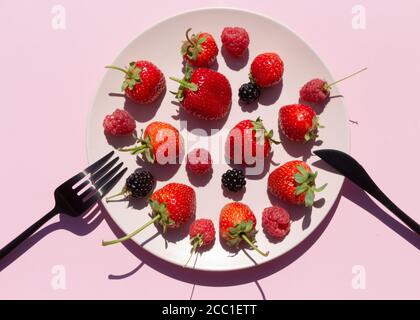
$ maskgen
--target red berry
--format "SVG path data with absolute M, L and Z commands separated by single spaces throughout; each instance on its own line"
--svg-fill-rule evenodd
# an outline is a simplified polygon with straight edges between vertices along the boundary
M 169 183 L 160 189 L 154 192 L 150 198 L 149 202 L 154 214 L 160 216 L 159 222 L 163 227 L 165 232 L 167 228 L 177 228 L 188 221 L 192 217 L 195 215 L 196 207 L 196 197 L 194 189 L 187 185 L 179 183 Z
M 166 84 L 164 76 L 160 69 L 152 63 L 144 60 L 142 60 L 135 62 L 130 62 L 129 67 L 125 69 L 114 66 L 107 66 L 106 68 L 114 69 L 123 72 L 125 75 L 121 89 L 125 92 L 127 96 L 135 102 L 142 104 L 148 104 L 153 102 L 162 94 L 166 87 Z
M 274 85 L 278 83 L 282 80 L 284 69 L 284 64 L 282 60 L 277 53 L 264 53 L 257 56 L 254 60 L 251 65 L 251 70 L 250 74 L 251 80 L 255 82 L 258 86 L 263 87 L 269 87 Z
M 245 204 L 238 202 L 233 202 L 225 205 L 220 212 L 219 223 L 219 228 L 220 236 L 227 241 L 228 245 L 237 247 L 242 241 L 244 241 L 263 256 L 268 256 L 268 252 L 263 252 L 255 245 L 256 223 L 256 218 L 252 210 Z
M 200 238 L 199 245 L 198 243 L 197 247 L 208 246 L 212 244 L 214 242 L 215 238 L 215 228 L 213 223 L 212 220 L 208 219 L 197 219 L 197 220 L 193 222 L 190 226 L 189 231 L 189 236 L 191 241 L 195 241 L 194 239 Z
M 105 246 L 123 242 L 133 237 L 149 226 L 154 223 L 159 223 L 163 228 L 163 234 L 169 229 L 177 229 L 195 215 L 196 207 L 196 197 L 194 189 L 184 184 L 178 183 L 169 183 L 160 189 L 154 192 L 149 199 L 149 203 L 152 210 L 152 219 L 141 227 L 127 235 L 115 240 L 109 241 L 103 241 L 101 245 Z
M 115 136 L 129 135 L 133 133 L 136 128 L 136 124 L 133 118 L 126 110 L 116 109 L 111 115 L 107 115 L 104 120 L 103 125 L 105 133 Z
M 268 190 L 275 196 L 290 203 L 298 205 L 305 204 L 306 208 L 313 205 L 316 192 L 321 192 L 326 186 L 326 184 L 318 188 L 316 185 L 317 172 L 314 173 L 311 169 L 305 162 L 298 160 L 293 160 L 282 165 L 270 173 L 268 180 Z
M 195 221 L 190 225 L 189 233 L 190 241 L 192 246 L 191 250 L 191 254 L 184 267 L 186 267 L 194 253 L 196 253 L 198 249 L 204 246 L 209 246 L 214 242 L 215 238 L 215 228 L 212 220 L 206 219 L 199 219 Z
M 249 43 L 249 36 L 247 32 L 244 28 L 238 27 L 225 27 L 221 35 L 221 40 L 225 49 L 231 54 L 236 57 L 242 56 L 248 47 Z
M 300 93 L 300 97 L 302 101 L 310 102 L 315 103 L 322 103 L 326 101 L 329 97 L 330 95 L 330 88 L 328 84 L 328 83 L 323 80 L 319 79 L 313 79 L 307 83 L 301 88 Z
M 261 160 L 267 157 L 271 150 L 271 143 L 279 144 L 279 142 L 273 139 L 273 130 L 267 131 L 264 126 L 261 118 L 258 117 L 255 121 L 248 120 L 244 120 L 240 122 L 230 131 L 226 141 L 225 148 L 226 155 L 236 164 L 240 163 L 246 165 L 251 165 L 255 164 L 256 159 L 258 156 Z
M 187 40 L 182 43 L 181 53 L 185 61 L 190 64 L 196 67 L 207 67 L 214 63 L 216 59 L 218 52 L 218 48 L 216 42 L 211 34 L 205 32 L 201 32 L 197 34 L 193 34 L 190 38 L 189 33 L 192 29 L 187 29 L 186 36 Z
M 281 107 L 279 111 L 279 125 L 284 135 L 289 139 L 293 141 L 304 141 L 315 140 L 318 136 L 318 128 L 323 126 L 319 126 L 318 118 L 314 110 L 309 106 L 301 104 L 297 104 L 293 105 L 289 105 Z
M 330 95 L 331 88 L 335 85 L 362 72 L 368 68 L 364 68 L 346 77 L 336 81 L 332 83 L 327 83 L 326 81 L 319 79 L 314 79 L 308 82 L 301 88 L 300 93 L 300 99 L 303 101 L 315 103 L 325 103 L 329 99 Z
M 268 207 L 270 208 L 265 208 L 262 214 L 262 226 L 265 232 L 269 235 L 275 238 L 280 239 L 284 238 L 288 234 L 290 230 L 290 217 L 288 212 L 284 208 L 276 207 Z
M 203 175 L 209 172 L 212 168 L 212 161 L 210 153 L 206 150 L 201 148 L 199 149 L 195 149 L 189 153 L 188 152 L 186 166 L 188 170 L 197 175 Z
M 185 111 L 203 120 L 217 120 L 226 117 L 229 113 L 232 101 L 232 92 L 230 84 L 228 80 L 223 74 L 208 68 L 198 68 L 194 70 L 188 65 L 185 69 L 185 74 L 183 79 L 178 79 L 173 77 L 169 77 L 180 84 L 176 97 Z
M 183 151 L 183 141 L 178 129 L 168 123 L 159 121 L 154 121 L 147 126 L 143 133 L 143 137 L 137 139 L 138 144 L 133 147 L 120 149 L 120 151 L 129 152 L 133 155 L 143 154 L 148 162 L 162 164 L 174 164 L 182 153 Z

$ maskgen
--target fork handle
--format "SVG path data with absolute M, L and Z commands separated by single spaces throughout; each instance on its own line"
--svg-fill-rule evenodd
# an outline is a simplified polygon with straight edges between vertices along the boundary
M 58 209 L 54 208 L 40 219 L 28 228 L 8 244 L 0 250 L 0 260 L 1 260 L 5 257 L 12 251 L 33 234 L 42 226 L 48 221 L 52 218 L 59 213 Z

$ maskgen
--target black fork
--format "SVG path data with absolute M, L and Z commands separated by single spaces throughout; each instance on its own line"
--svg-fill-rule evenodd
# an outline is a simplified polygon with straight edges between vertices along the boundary
M 110 191 L 121 178 L 127 170 L 126 167 L 122 169 L 123 163 L 116 164 L 119 160 L 118 156 L 110 161 L 115 151 L 112 151 L 99 160 L 94 163 L 59 186 L 54 192 L 55 202 L 54 208 L 8 244 L 0 250 L 0 260 L 6 256 L 19 245 L 33 234 L 48 221 L 55 216 L 60 213 L 75 217 L 80 216 L 91 208 L 105 195 Z

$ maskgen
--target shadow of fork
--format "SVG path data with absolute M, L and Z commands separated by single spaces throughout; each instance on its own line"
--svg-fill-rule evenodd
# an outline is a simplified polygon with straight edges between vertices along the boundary
M 0 261 L 0 273 L 34 246 L 41 240 L 51 233 L 60 230 L 66 230 L 78 236 L 84 236 L 90 233 L 100 225 L 104 219 L 104 210 L 106 210 L 100 202 L 94 206 L 94 207 L 77 218 L 70 217 L 64 214 L 59 214 L 59 220 L 44 227 L 35 233 L 7 256 Z

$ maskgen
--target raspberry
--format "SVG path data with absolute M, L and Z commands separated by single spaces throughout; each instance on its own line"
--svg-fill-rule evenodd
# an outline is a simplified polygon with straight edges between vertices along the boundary
M 322 103 L 327 102 L 330 96 L 330 92 L 332 87 L 337 84 L 354 76 L 368 69 L 364 68 L 348 76 L 336 81 L 332 83 L 327 83 L 326 81 L 319 79 L 314 79 L 310 81 L 303 86 L 300 91 L 300 99 L 303 101 L 315 103 Z
M 136 124 L 133 118 L 126 110 L 116 109 L 111 115 L 107 115 L 104 120 L 103 125 L 105 133 L 115 136 L 119 136 L 132 134 L 136 128 Z
M 189 232 L 190 242 L 192 246 L 190 256 L 184 266 L 185 267 L 187 266 L 192 256 L 196 253 L 198 249 L 204 246 L 209 246 L 214 242 L 215 238 L 215 228 L 212 220 L 206 219 L 197 219 L 190 225 Z
M 278 207 L 270 207 L 263 210 L 262 216 L 262 227 L 266 233 L 274 238 L 281 239 L 285 237 L 289 233 L 290 229 L 290 218 L 288 213 L 285 209 Z
M 191 243 L 198 240 L 193 240 L 200 238 L 199 242 L 196 247 L 206 246 L 210 245 L 215 239 L 215 228 L 213 223 L 212 220 L 206 219 L 197 219 L 197 220 L 193 222 L 190 226 L 189 233 Z
M 188 170 L 197 175 L 203 175 L 209 172 L 212 168 L 212 161 L 210 153 L 206 150 L 201 148 L 199 149 L 195 149 L 188 154 L 187 157 L 187 161 L 186 166 Z
M 249 36 L 247 32 L 244 28 L 238 27 L 225 27 L 221 35 L 221 40 L 226 50 L 235 57 L 239 57 L 244 54 L 244 53 L 248 47 L 249 43 Z
M 300 92 L 300 96 L 301 100 L 308 102 L 316 103 L 320 103 L 324 102 L 329 98 L 330 94 L 330 88 L 328 84 L 324 80 L 318 79 L 313 79 L 305 84 L 301 89 Z

